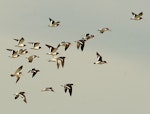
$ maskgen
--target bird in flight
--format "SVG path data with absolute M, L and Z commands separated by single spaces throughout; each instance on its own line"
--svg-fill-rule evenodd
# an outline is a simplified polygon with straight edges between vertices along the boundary
M 32 69 L 28 71 L 28 73 L 32 73 L 32 79 L 39 71 L 40 73 L 40 70 L 33 68 Z
M 81 51 L 83 51 L 85 45 L 85 41 L 87 41 L 83 38 L 77 41 L 75 41 L 77 44 L 77 49 L 81 48 Z
M 19 95 L 22 99 L 23 97 L 23 101 L 26 103 L 27 103 L 26 96 L 25 97 L 25 92 L 21 92 L 13 94 L 15 95 L 15 99 L 18 99 Z
M 57 51 L 60 46 L 60 44 L 58 44 L 58 46 L 56 48 L 50 45 L 46 44 L 44 45 L 49 48 L 50 52 L 46 54 L 54 56 L 58 54 L 60 53 L 58 52 Z
M 72 86 L 75 84 L 69 83 L 68 84 L 62 85 L 60 86 L 64 87 L 65 94 L 66 93 L 68 89 L 69 93 L 70 97 L 72 94 Z
M 97 57 L 97 61 L 93 63 L 96 64 L 104 64 L 108 62 L 102 60 L 102 56 L 97 52 L 96 53 Z
M 133 17 L 129 18 L 132 20 L 139 20 L 143 19 L 142 16 L 143 16 L 143 12 L 138 13 L 140 14 L 134 14 L 136 13 L 132 12 Z
M 86 41 L 90 39 L 94 38 L 94 35 L 89 35 L 91 34 L 87 33 L 84 38 Z
M 60 46 L 64 46 L 65 47 L 65 51 L 68 49 L 71 44 L 72 43 L 68 42 L 62 41 L 60 44 Z
M 60 25 L 60 21 L 54 21 L 53 19 L 49 18 L 50 24 L 49 23 L 48 27 L 56 27 Z
M 45 88 L 44 88 L 40 91 L 50 91 L 54 92 L 54 89 L 51 87 L 47 87 Z
M 103 34 L 105 31 L 112 31 L 110 29 L 105 27 L 106 28 L 102 28 L 98 29 L 99 32 Z
M 17 80 L 16 79 L 16 84 L 18 82 L 20 78 L 22 73 L 21 70 L 23 69 L 23 65 L 19 67 L 15 72 L 16 73 L 9 75 L 12 77 L 16 76 Z
M 41 49 L 40 43 L 38 42 L 28 42 L 29 44 L 33 44 L 33 47 L 31 49 L 37 50 Z
M 12 52 L 12 55 L 8 57 L 15 58 L 16 58 L 20 56 L 18 52 L 18 49 L 17 51 L 12 49 L 5 49 Z
M 27 45 L 23 43 L 25 42 L 24 41 L 25 39 L 23 37 L 19 39 L 13 39 L 19 43 L 15 46 L 19 47 L 23 47 Z
M 32 63 L 34 59 L 34 58 L 38 58 L 40 57 L 36 55 L 32 55 L 28 57 L 27 58 L 29 63 Z
M 19 49 L 18 53 L 21 55 L 27 54 L 28 53 L 27 49 Z
M 62 57 L 63 56 L 57 58 L 57 66 L 58 70 L 61 63 L 62 67 L 64 67 L 64 65 L 66 56 L 65 58 L 64 56 Z
M 57 68 L 58 70 L 61 63 L 62 67 L 64 67 L 65 59 L 67 57 L 62 56 L 58 57 L 53 56 L 49 61 L 50 62 L 56 62 L 57 64 Z

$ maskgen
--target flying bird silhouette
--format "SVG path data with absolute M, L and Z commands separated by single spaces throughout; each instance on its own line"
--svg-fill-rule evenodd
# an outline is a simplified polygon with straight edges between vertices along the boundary
M 96 64 L 103 64 L 107 63 L 107 61 L 103 61 L 102 58 L 102 57 L 97 51 L 96 53 L 97 57 L 97 61 L 93 63 Z
M 19 49 L 18 53 L 21 55 L 27 54 L 28 53 L 27 49 Z
M 38 58 L 40 57 L 36 55 L 32 55 L 28 57 L 27 58 L 29 63 L 32 63 L 34 59 L 34 58 Z
M 38 42 L 28 42 L 28 43 L 33 45 L 33 47 L 31 49 L 37 50 L 41 49 L 40 43 Z
M 19 47 L 23 47 L 27 45 L 25 44 L 24 43 L 25 39 L 23 37 L 19 39 L 13 39 L 19 43 L 15 46 Z
M 143 12 L 138 13 L 140 14 L 134 14 L 136 13 L 132 12 L 133 17 L 129 18 L 132 20 L 139 20 L 143 19 L 142 16 L 143 16 Z
M 45 88 L 44 88 L 40 91 L 50 91 L 54 92 L 54 89 L 51 87 L 47 87 Z
M 72 43 L 68 42 L 62 41 L 60 44 L 60 46 L 64 46 L 65 47 L 65 51 L 68 49 L 71 44 Z
M 23 65 L 18 68 L 17 69 L 14 74 L 9 75 L 12 77 L 16 76 L 17 80 L 16 78 L 16 84 L 18 82 L 20 78 L 22 73 L 21 70 L 23 69 Z
M 13 94 L 15 95 L 15 99 L 19 99 L 17 98 L 20 97 L 24 99 L 22 100 L 26 103 L 27 103 L 26 96 L 25 97 L 25 92 L 21 92 Z
M 99 32 L 103 34 L 105 31 L 112 31 L 108 28 L 102 28 L 97 30 L 99 31 Z
M 40 70 L 33 68 L 32 69 L 28 71 L 28 73 L 32 73 L 32 79 L 39 71 L 40 73 Z
M 49 23 L 48 27 L 56 27 L 60 25 L 60 21 L 54 21 L 53 19 L 49 18 L 50 24 Z
M 44 45 L 49 48 L 50 52 L 46 54 L 54 56 L 59 54 L 59 52 L 57 52 L 57 51 L 60 46 L 60 44 L 58 44 L 58 46 L 56 48 L 50 45 L 46 44 Z
M 87 41 L 83 38 L 77 41 L 75 41 L 77 44 L 77 49 L 81 48 L 81 51 L 83 51 L 85 45 L 85 41 Z
M 17 49 L 17 51 L 16 51 L 12 49 L 5 49 L 12 52 L 12 55 L 8 57 L 15 58 L 16 58 L 20 56 Z
M 93 39 L 94 37 L 94 35 L 90 35 L 88 32 L 83 39 L 87 40 L 86 41 L 90 39 Z
M 69 83 L 68 84 L 62 85 L 60 86 L 64 87 L 65 94 L 66 93 L 68 89 L 69 93 L 70 97 L 72 94 L 72 86 L 75 84 Z
M 62 67 L 64 67 L 65 58 L 67 57 L 61 56 L 62 57 L 57 57 L 53 56 L 49 61 L 50 62 L 56 62 L 57 64 L 57 68 L 58 70 L 61 63 Z

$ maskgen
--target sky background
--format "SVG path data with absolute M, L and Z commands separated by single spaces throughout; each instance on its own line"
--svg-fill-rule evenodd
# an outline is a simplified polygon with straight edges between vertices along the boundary
M 134 0 L 107 0 L 103 1 L 95 0 L 63 0 L 59 1 L 45 0 L 30 0 L 15 0 L 11 1 L 5 0 L 1 0 L 0 5 L 0 53 L 1 57 L 0 74 L 1 76 L 0 85 L 1 94 L 0 101 L 1 108 L 0 113 L 10 114 L 11 113 L 16 114 L 25 113 L 32 114 L 34 113 L 39 114 L 43 113 L 46 114 L 50 113 L 57 114 L 89 114 L 93 113 L 98 114 L 140 114 L 142 113 L 149 114 L 150 98 L 149 82 L 150 78 L 150 60 L 150 44 L 149 32 L 150 22 L 150 13 L 149 0 L 138 1 Z M 62 41 L 68 41 L 73 43 L 65 53 L 63 46 L 59 48 L 60 56 L 66 56 L 65 67 L 58 69 L 56 67 L 56 63 L 51 63 L 47 61 L 52 57 L 47 55 L 48 49 L 45 45 L 46 43 L 55 47 Z M 14 59 L 8 57 L 11 53 L 6 50 L 8 48 L 16 50 L 20 48 L 14 46 L 18 43 L 12 39 L 25 37 L 26 48 L 29 50 L 29 53 L 18 58 Z M 87 41 L 83 52 L 77 50 L 74 41 L 78 40 L 85 36 L 86 32 L 95 35 L 94 39 Z M 20 65 L 23 65 L 23 75 L 17 84 L 15 83 L 16 78 L 9 77 Z M 67 92 L 66 94 L 60 85 L 67 83 L 74 83 L 73 94 L 71 98 Z M 23 103 L 21 98 L 15 100 L 13 94 L 20 91 L 26 91 L 27 104 Z M 94 65 L 93 63 L 97 60 L 96 56 L 96 52 L 99 52 L 102 56 L 104 60 L 108 61 L 108 64 L 100 65 Z M 132 16 L 131 12 L 138 13 L 142 11 L 144 13 L 143 20 L 139 21 L 129 20 Z M 61 22 L 60 27 L 52 28 L 48 27 L 49 21 L 48 17 Z M 42 49 L 37 51 L 29 49 L 33 46 L 26 42 L 37 42 L 37 41 L 41 43 Z M 33 79 L 31 76 L 32 75 L 26 72 L 34 67 L 41 70 Z M 26 57 L 33 54 L 41 56 L 32 63 L 28 63 Z M 113 31 L 101 34 L 96 30 L 102 27 L 108 27 Z M 41 92 L 41 88 L 53 86 L 55 93 Z

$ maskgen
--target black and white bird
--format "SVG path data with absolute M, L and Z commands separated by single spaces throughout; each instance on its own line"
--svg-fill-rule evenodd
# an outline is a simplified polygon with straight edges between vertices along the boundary
M 33 68 L 32 69 L 28 71 L 28 73 L 32 73 L 32 79 L 39 71 L 40 73 L 40 70 Z
M 24 43 L 25 39 L 23 37 L 19 39 L 13 39 L 19 43 L 15 46 L 19 47 L 23 47 L 27 45 L 25 44 Z
M 50 52 L 46 54 L 54 56 L 59 54 L 59 52 L 57 52 L 57 51 L 60 46 L 60 44 L 58 44 L 58 46 L 56 48 L 50 45 L 46 44 L 44 45 L 49 48 Z
M 16 76 L 17 80 L 16 78 L 16 84 L 18 82 L 22 74 L 21 70 L 23 69 L 23 65 L 18 68 L 17 69 L 14 74 L 9 75 L 12 77 Z
M 15 58 L 16 58 L 20 56 L 18 52 L 18 50 L 9 49 L 5 49 L 12 52 L 12 55 L 8 57 Z
M 85 41 L 86 41 L 83 37 L 81 40 L 75 41 L 77 44 L 77 48 L 78 50 L 81 46 L 81 51 L 83 51 L 85 45 Z
M 60 65 L 60 63 L 63 68 L 64 66 L 66 56 L 65 58 L 64 56 L 58 57 L 54 56 L 48 61 L 51 62 L 56 62 L 57 63 L 57 67 L 59 70 Z
M 61 63 L 63 69 L 64 66 L 65 60 L 66 57 L 58 57 L 57 60 L 57 66 L 58 70 Z
M 143 12 L 138 13 L 140 14 L 134 14 L 136 13 L 132 12 L 133 17 L 129 18 L 132 20 L 139 20 L 143 19 L 142 16 L 143 16 Z
M 97 30 L 101 33 L 104 33 L 106 31 L 111 31 L 111 29 L 104 27 L 106 28 L 101 28 Z
M 50 91 L 54 92 L 54 89 L 51 87 L 47 87 L 45 88 L 44 88 L 40 91 Z
M 94 35 L 89 35 L 91 34 L 87 33 L 84 38 L 86 41 L 90 39 L 94 38 Z
M 68 89 L 69 93 L 70 97 L 72 94 L 72 86 L 75 84 L 69 83 L 68 84 L 62 85 L 60 86 L 64 87 L 65 94 L 66 93 Z
M 102 58 L 102 57 L 97 51 L 96 53 L 97 57 L 97 61 L 93 63 L 96 64 L 103 64 L 107 63 L 107 61 L 103 61 Z
M 60 21 L 54 21 L 53 19 L 49 18 L 50 24 L 49 23 L 48 27 L 56 27 L 60 25 Z
M 27 58 L 29 63 L 32 63 L 34 59 L 34 58 L 38 58 L 40 57 L 36 55 L 32 55 L 28 57 Z
M 28 43 L 33 45 L 33 47 L 31 49 L 37 50 L 41 49 L 40 43 L 38 42 L 28 42 Z
M 19 49 L 18 53 L 21 55 L 27 54 L 28 53 L 27 49 Z
M 23 101 L 26 103 L 27 103 L 26 96 L 25 97 L 25 92 L 21 92 L 13 94 L 15 95 L 15 99 L 18 99 L 19 95 L 22 99 L 23 97 Z
M 72 43 L 68 42 L 62 41 L 60 44 L 60 46 L 64 46 L 65 47 L 65 51 L 68 49 L 71 44 Z

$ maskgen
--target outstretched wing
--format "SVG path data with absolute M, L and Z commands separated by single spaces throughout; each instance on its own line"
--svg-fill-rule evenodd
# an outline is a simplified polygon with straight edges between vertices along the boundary
M 133 11 L 132 14 L 134 16 L 136 16 L 137 15 L 137 13 L 136 15 Z
M 52 22 L 50 21 L 55 21 L 49 17 L 49 21 Z
M 84 40 L 81 45 L 81 50 L 83 51 L 85 43 Z
M 33 78 L 37 73 L 38 72 L 33 72 L 32 77 Z
M 62 65 L 63 68 L 64 66 L 65 58 L 67 57 L 60 57 L 59 56 L 58 61 L 59 59 Z
M 64 85 L 64 90 L 66 94 L 68 88 L 65 86 Z
M 81 44 L 79 43 L 81 42 L 77 42 L 77 48 L 78 50 Z
M 137 15 L 142 16 L 143 14 L 143 12 L 141 12 Z
M 17 83 L 19 81 L 20 77 L 17 77 L 16 82 Z
M 24 93 L 25 94 L 26 93 L 22 91 L 18 93 L 25 97 Z
M 25 97 L 25 92 L 19 92 L 19 93 L 22 97 L 24 102 L 27 103 L 26 96 Z
M 5 49 L 8 51 L 15 51 L 12 49 Z
M 22 65 L 16 70 L 15 74 L 21 71 L 23 67 L 23 65 Z
M 24 97 L 23 100 L 26 104 L 27 102 L 26 97 Z
M 53 52 L 54 48 L 53 46 L 46 44 L 44 45 L 47 46 L 49 48 L 50 52 Z
M 69 93 L 71 97 L 72 94 L 72 87 L 70 85 Z
M 98 61 L 102 61 L 102 56 L 97 52 L 96 51 L 97 59 Z
M 39 42 L 35 42 L 34 45 L 34 47 L 38 47 L 40 43 Z
M 58 60 L 57 61 L 57 69 L 59 69 L 60 64 Z
M 65 46 L 65 51 L 68 49 L 71 44 L 69 41 Z
M 18 45 L 21 44 L 25 43 L 24 42 L 24 38 L 22 37 L 19 41 Z

